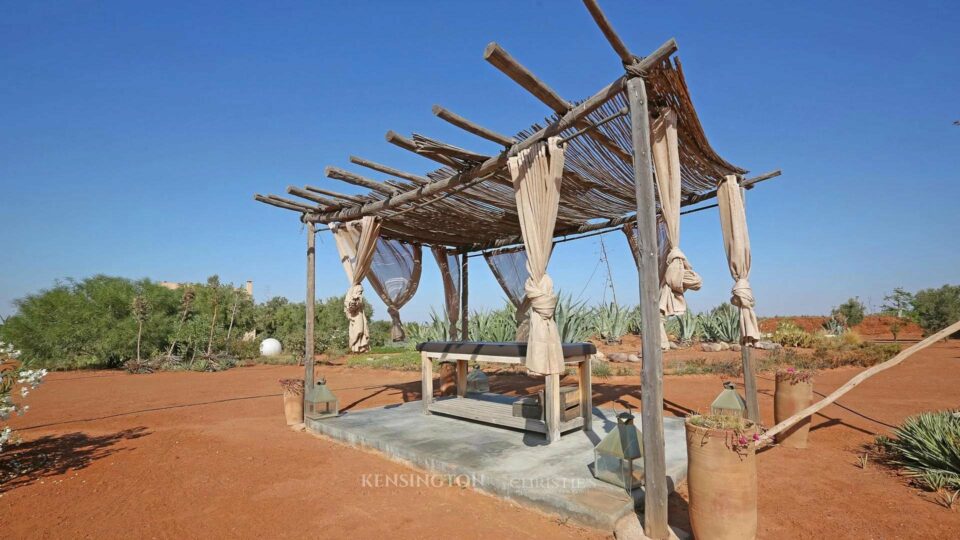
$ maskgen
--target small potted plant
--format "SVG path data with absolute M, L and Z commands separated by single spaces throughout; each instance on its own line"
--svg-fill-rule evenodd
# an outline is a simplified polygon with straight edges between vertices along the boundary
M 749 420 L 738 416 L 719 414 L 689 416 L 686 421 L 686 431 L 688 466 L 689 515 L 694 538 L 743 540 L 755 538 L 757 529 L 757 479 L 755 453 L 755 444 L 759 438 L 756 425 Z
M 280 379 L 279 382 L 283 390 L 283 404 L 287 425 L 295 425 L 303 422 L 303 401 L 304 383 L 302 379 Z
M 798 369 L 791 367 L 777 371 L 776 375 L 774 413 L 775 411 L 775 422 L 779 423 L 806 408 L 812 403 L 813 395 L 813 382 L 814 374 L 813 370 Z M 794 448 L 806 448 L 811 419 L 806 417 L 792 427 L 777 435 L 776 440 L 782 446 Z

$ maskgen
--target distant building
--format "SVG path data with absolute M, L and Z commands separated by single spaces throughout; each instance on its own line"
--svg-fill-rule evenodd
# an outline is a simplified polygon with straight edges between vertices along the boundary
M 157 283 L 161 286 L 171 290 L 178 290 L 185 285 L 182 283 L 166 281 L 160 281 Z M 253 298 L 253 280 L 247 280 L 244 289 L 249 296 Z

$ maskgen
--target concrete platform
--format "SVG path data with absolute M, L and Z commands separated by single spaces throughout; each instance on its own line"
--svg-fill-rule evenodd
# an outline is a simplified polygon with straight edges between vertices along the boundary
M 547 445 L 544 436 L 435 414 L 423 415 L 421 401 L 379 408 L 347 412 L 336 418 L 306 422 L 307 429 L 356 446 L 378 450 L 393 459 L 408 463 L 435 474 L 449 475 L 448 481 L 467 482 L 474 488 L 544 512 L 560 515 L 587 526 L 611 531 L 620 518 L 637 509 L 642 509 L 643 494 L 641 489 L 634 490 L 632 497 L 620 488 L 597 480 L 592 476 L 593 448 L 616 424 L 614 411 L 594 408 L 593 433 L 572 430 L 554 444 Z M 686 477 L 686 452 L 683 419 L 666 417 L 664 421 L 667 472 L 672 486 Z

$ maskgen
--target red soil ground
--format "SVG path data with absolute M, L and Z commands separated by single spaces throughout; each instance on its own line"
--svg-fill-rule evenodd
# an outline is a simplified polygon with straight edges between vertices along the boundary
M 468 538 L 605 538 L 610 533 L 586 529 L 459 487 L 375 488 L 362 485 L 364 474 L 419 473 L 374 454 L 287 429 L 283 422 L 277 378 L 298 376 L 301 370 L 292 366 L 259 366 L 218 373 L 169 373 L 138 375 L 104 371 L 55 373 L 30 397 L 31 411 L 14 422 L 25 442 L 0 454 L 0 506 L 5 538 L 351 537 L 423 538 L 444 535 Z M 960 382 L 960 341 L 937 344 L 897 367 L 871 379 L 814 418 L 808 450 L 773 447 L 759 454 L 760 538 L 950 538 L 960 529 L 960 512 L 946 509 L 890 471 L 872 462 L 863 470 L 856 464 L 863 445 L 914 413 L 957 406 L 956 388 Z M 418 373 L 348 369 L 337 365 L 321 368 L 346 410 L 419 399 Z M 706 408 L 720 388 L 720 376 L 665 377 L 665 406 L 668 414 L 681 415 Z M 596 402 L 639 405 L 638 379 L 634 375 L 595 381 Z M 516 373 L 493 377 L 493 391 L 526 393 L 536 390 L 536 380 Z M 826 395 L 859 371 L 845 368 L 819 374 L 815 390 Z M 763 373 L 759 379 L 764 422 L 772 424 L 772 378 Z M 687 529 L 683 487 L 671 500 L 671 522 Z M 29 471 L 11 474 L 14 460 Z
M 852 328 L 864 338 L 875 340 L 890 340 L 895 339 L 889 327 L 899 320 L 895 317 L 891 316 L 871 315 L 865 317 L 861 323 Z M 799 326 L 804 330 L 811 333 L 821 330 L 828 317 L 822 316 L 795 316 L 793 317 L 781 317 L 765 318 L 760 321 L 760 330 L 765 333 L 771 333 L 775 331 L 779 323 L 783 321 L 789 321 Z M 909 320 L 900 319 L 899 323 L 901 327 L 898 332 L 897 339 L 908 340 L 917 340 L 922 338 L 923 332 L 919 325 Z

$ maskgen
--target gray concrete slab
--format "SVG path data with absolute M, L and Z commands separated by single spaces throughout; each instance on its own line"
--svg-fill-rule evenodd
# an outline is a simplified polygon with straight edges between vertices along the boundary
M 575 431 L 564 434 L 558 442 L 548 446 L 543 436 L 435 414 L 424 416 L 420 401 L 381 408 L 351 411 L 334 418 L 306 422 L 307 429 L 353 445 L 376 450 L 395 460 L 408 463 L 435 474 L 457 476 L 459 481 L 468 481 L 472 487 L 548 513 L 557 514 L 587 526 L 611 530 L 619 519 L 636 508 L 642 509 L 643 489 L 634 490 L 632 497 L 621 488 L 596 480 L 592 475 L 593 447 L 617 424 L 613 410 L 594 409 L 593 433 Z M 683 419 L 666 417 L 664 421 L 667 472 L 672 486 L 686 477 L 686 452 Z

